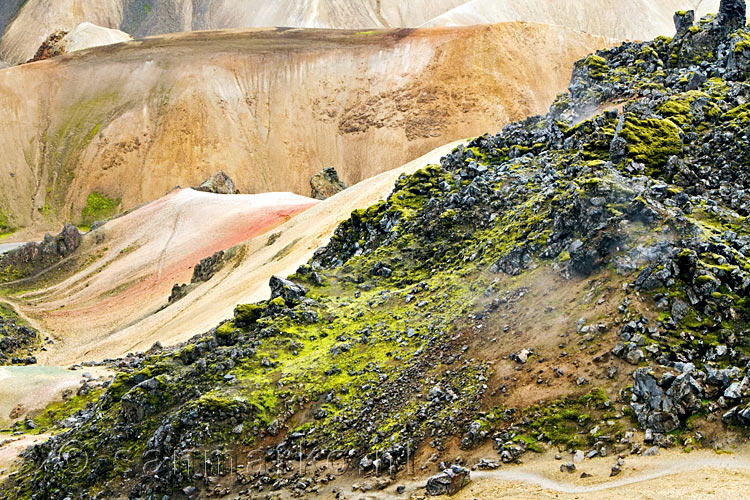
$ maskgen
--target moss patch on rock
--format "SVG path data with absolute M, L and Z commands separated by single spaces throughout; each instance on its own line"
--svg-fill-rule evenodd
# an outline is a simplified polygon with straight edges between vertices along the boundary
M 628 142 L 630 158 L 646 165 L 651 175 L 658 175 L 670 156 L 682 154 L 682 140 L 680 136 L 680 130 L 671 120 L 651 118 L 641 119 L 633 117 L 627 117 L 620 135 Z
M 97 221 L 104 221 L 116 215 L 120 204 L 120 199 L 115 199 L 94 191 L 88 196 L 86 205 L 81 212 L 81 223 L 85 226 L 90 226 Z

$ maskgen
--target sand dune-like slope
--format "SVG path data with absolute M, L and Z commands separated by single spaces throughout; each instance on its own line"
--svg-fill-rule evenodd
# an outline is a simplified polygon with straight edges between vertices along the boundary
M 8 0 L 0 8 L 0 34 L 4 33 L 0 47 L 0 58 L 16 64 L 29 59 L 48 34 L 60 29 L 71 30 L 81 22 L 87 21 L 106 27 L 120 29 L 138 38 L 151 35 L 198 30 L 281 26 L 313 28 L 358 29 L 412 27 L 424 25 L 465 25 L 517 21 L 541 22 L 560 25 L 608 37 L 649 39 L 657 35 L 670 35 L 672 30 L 672 13 L 677 10 L 695 8 L 699 13 L 716 12 L 720 0 L 544 0 L 540 1 L 482 0 L 99 0 L 28 0 L 21 9 L 21 0 Z M 15 20 L 5 27 L 15 15 Z
M 252 233 L 261 218 L 250 208 L 248 218 L 233 218 L 247 225 L 246 236 L 238 234 L 238 228 L 226 221 L 211 222 L 223 212 L 207 204 L 206 200 L 218 203 L 233 198 L 197 193 L 191 190 L 180 191 L 112 222 L 103 228 L 107 238 L 98 245 L 90 245 L 96 234 L 89 235 L 87 255 L 95 256 L 107 247 L 107 256 L 57 286 L 21 297 L 19 304 L 22 312 L 37 322 L 56 338 L 56 343 L 39 356 L 41 363 L 63 366 L 80 359 L 103 359 L 149 348 L 157 340 L 167 345 L 186 340 L 215 326 L 222 320 L 230 317 L 236 304 L 258 301 L 269 296 L 268 280 L 274 275 L 289 275 L 309 259 L 315 250 L 325 244 L 339 223 L 348 217 L 353 210 L 367 207 L 388 195 L 399 175 L 413 172 L 437 160 L 458 145 L 454 143 L 442 147 L 404 166 L 356 185 L 301 213 L 276 229 L 254 237 Z M 165 308 L 172 283 L 190 280 L 192 266 L 200 256 L 238 243 L 238 237 L 248 241 L 235 248 L 235 257 L 211 280 L 200 285 L 186 297 Z M 274 199 L 276 195 L 263 195 L 254 199 L 272 202 L 272 213 L 278 217 L 285 202 L 290 205 L 289 212 L 315 202 L 304 198 Z M 226 236 L 215 231 L 226 231 Z
M 520 20 L 560 25 L 595 34 L 600 34 L 620 39 L 632 39 L 649 40 L 661 35 L 672 36 L 674 29 L 672 15 L 678 10 L 695 9 L 698 16 L 718 12 L 719 0 L 626 0 L 571 1 L 549 0 L 540 0 L 532 2 L 520 2 L 512 0 L 471 0 L 460 5 L 425 23 L 424 26 L 460 26 L 476 24 L 485 24 Z
M 448 141 L 498 130 L 504 123 L 546 110 L 556 94 L 567 87 L 573 62 L 610 41 L 559 27 L 522 23 L 507 23 L 493 26 L 380 31 L 282 30 L 271 29 L 177 34 L 91 49 L 40 62 L 13 67 L 0 72 L 0 103 L 4 125 L 0 130 L 0 210 L 14 227 L 33 229 L 15 234 L 15 240 L 39 236 L 39 230 L 56 231 L 62 221 L 79 222 L 90 193 L 96 192 L 120 202 L 124 211 L 162 196 L 176 185 L 193 186 L 222 168 L 244 193 L 286 191 L 310 195 L 309 177 L 328 166 L 335 165 L 348 185 L 396 167 Z
M 60 340 L 61 345 L 79 342 L 95 342 L 103 333 L 116 330 L 166 305 L 173 284 L 190 282 L 194 265 L 204 258 L 268 231 L 285 222 L 300 212 L 316 205 L 318 201 L 288 193 L 268 193 L 256 195 L 218 195 L 183 188 L 110 222 L 103 227 L 87 235 L 82 245 L 82 255 L 78 261 L 81 271 L 55 286 L 21 296 L 28 313 L 42 328 L 49 328 Z
M 1 366 L 0 372 L 0 426 L 4 427 L 27 413 L 44 409 L 50 402 L 60 399 L 61 393 L 65 390 L 71 390 L 75 392 L 83 379 L 82 374 L 87 373 L 95 377 L 106 375 L 106 371 L 98 368 L 90 368 L 85 371 L 72 371 L 58 367 L 34 366 Z M 3 451 L 0 447 L 0 470 L 3 466 Z M 7 437 L 0 435 L 0 443 Z M 14 418 L 9 417 L 14 414 Z

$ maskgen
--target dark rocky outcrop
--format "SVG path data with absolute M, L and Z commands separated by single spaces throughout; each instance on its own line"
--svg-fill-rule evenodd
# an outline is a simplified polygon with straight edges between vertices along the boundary
M 41 336 L 39 332 L 22 324 L 19 320 L 12 315 L 5 313 L 0 308 L 0 365 L 13 364 L 18 364 L 27 365 L 36 363 L 36 359 L 33 354 L 41 342 Z
M 716 18 L 716 23 L 731 32 L 746 26 L 746 4 L 745 0 L 721 0 L 720 4 L 720 8 Z
M 203 181 L 199 186 L 194 188 L 195 190 L 219 194 L 235 194 L 236 192 L 234 183 L 228 175 L 222 171 L 220 171 Z
M 226 251 L 220 251 L 208 257 L 201 260 L 193 269 L 193 275 L 189 284 L 174 284 L 171 294 L 168 300 L 169 305 L 188 295 L 195 287 L 202 283 L 209 281 L 215 274 L 221 270 L 233 254 L 233 250 Z
M 274 276 L 270 280 L 271 296 L 271 300 L 281 297 L 287 305 L 291 306 L 300 302 L 303 297 L 307 294 L 307 289 L 303 286 L 286 279 Z
M 426 485 L 426 492 L 428 496 L 435 496 L 446 495 L 451 496 L 459 492 L 470 480 L 470 471 L 462 467 L 454 465 L 440 473 L 429 478 Z
M 68 34 L 68 31 L 63 30 L 59 30 L 50 34 L 46 40 L 41 45 L 32 59 L 26 62 L 30 63 L 44 60 L 61 55 L 64 53 L 60 48 L 60 43 L 64 37 Z
M 0 257 L 0 281 L 7 281 L 29 277 L 73 255 L 81 244 L 82 236 L 76 227 L 66 223 L 63 229 L 56 237 L 46 234 L 43 241 L 39 243 L 29 243 L 5 254 Z
M 700 376 L 692 365 L 684 366 L 685 372 L 678 375 L 667 372 L 657 380 L 652 372 L 645 368 L 638 368 L 633 375 L 634 381 L 632 392 L 638 402 L 631 403 L 631 407 L 635 413 L 642 427 L 661 434 L 665 434 L 671 432 L 679 427 L 680 423 L 701 409 L 702 405 L 701 399 L 704 395 L 703 386 L 693 376 Z
M 340 179 L 337 172 L 334 167 L 328 167 L 312 177 L 310 182 L 312 193 L 312 197 L 320 200 L 324 200 L 346 189 L 348 187 Z
M 674 21 L 676 32 L 676 37 L 681 37 L 687 34 L 689 29 L 694 26 L 695 18 L 695 13 L 692 9 L 688 11 L 683 11 L 675 13 L 674 17 Z

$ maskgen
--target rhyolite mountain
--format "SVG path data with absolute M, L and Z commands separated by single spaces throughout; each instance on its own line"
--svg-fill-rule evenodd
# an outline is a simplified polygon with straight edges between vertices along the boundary
M 585 450 L 591 455 L 674 446 L 720 446 L 734 436 L 746 436 L 750 418 L 747 365 L 750 361 L 750 136 L 750 30 L 745 29 L 745 1 L 722 1 L 718 16 L 695 20 L 692 11 L 676 14 L 677 35 L 597 52 L 575 64 L 569 92 L 558 97 L 548 113 L 508 125 L 498 134 L 481 136 L 414 174 L 400 178 L 387 200 L 350 215 L 327 244 L 291 277 L 271 279 L 271 300 L 238 306 L 232 318 L 183 345 L 130 356 L 117 362 L 119 373 L 110 385 L 91 389 L 38 419 L 37 430 L 53 429 L 65 417 L 65 431 L 23 453 L 23 463 L 1 487 L 5 498 L 191 498 L 231 494 L 236 498 L 257 498 L 269 492 L 300 497 L 330 493 L 337 483 L 331 470 L 319 466 L 334 460 L 366 473 L 397 474 L 416 457 L 418 465 L 434 454 L 445 461 L 493 446 L 499 459 L 509 463 L 547 446 Z M 228 455 L 267 464 L 260 473 L 249 467 L 234 475 L 196 474 L 188 460 L 205 452 L 214 466 Z
M 228 173 L 239 193 L 292 192 L 309 197 L 311 177 L 330 165 L 334 167 L 348 186 L 399 166 L 446 143 L 475 136 L 531 114 L 543 112 L 568 82 L 573 61 L 613 41 L 561 27 L 507 22 L 501 25 L 443 29 L 360 31 L 266 29 L 181 33 L 95 48 L 8 68 L 0 72 L 0 105 L 6 117 L 0 135 L 0 238 L 11 232 L 15 241 L 38 240 L 45 232 L 56 233 L 65 222 L 87 225 L 162 197 L 176 186 L 195 186 L 220 170 Z M 467 112 L 476 107 L 486 110 L 481 115 Z
M 660 34 L 668 34 L 672 12 L 682 9 L 694 9 L 699 12 L 716 12 L 719 0 L 599 0 L 582 3 L 570 0 L 519 1 L 497 0 L 482 1 L 452 0 L 411 0 L 407 2 L 394 0 L 253 0 L 101 0 L 94 2 L 75 0 L 5 0 L 0 7 L 0 59 L 15 64 L 28 61 L 47 37 L 58 30 L 70 31 L 84 21 L 104 27 L 122 30 L 136 38 L 169 33 L 201 30 L 279 26 L 284 27 L 339 29 L 413 28 L 423 26 L 461 26 L 521 21 L 553 24 L 612 38 L 650 39 Z
M 483 2 L 480 17 L 429 23 L 435 16 L 478 6 L 457 0 L 367 1 L 336 0 L 292 1 L 181 0 L 177 2 L 142 0 L 30 0 L 0 5 L 0 61 L 19 65 L 0 74 L 0 105 L 7 117 L 0 132 L 0 179 L 0 234 L 19 242 L 41 238 L 45 232 L 57 232 L 65 222 L 90 226 L 81 212 L 95 210 L 98 200 L 123 212 L 160 197 L 176 185 L 191 186 L 222 169 L 230 175 L 241 192 L 291 191 L 309 197 L 311 176 L 332 165 L 348 186 L 399 166 L 443 144 L 498 129 L 510 121 L 545 111 L 556 94 L 566 87 L 574 60 L 626 38 L 647 39 L 670 32 L 672 11 L 706 5 L 696 0 L 640 0 L 587 2 L 584 10 L 577 2 Z M 246 30 L 242 32 L 208 32 L 199 30 L 272 26 L 346 29 L 351 31 Z M 142 41 L 76 50 L 126 40 L 129 36 L 162 35 Z M 490 28 L 461 26 L 495 22 L 503 22 Z M 441 28 L 412 29 L 425 23 Z M 481 107 L 484 113 L 467 113 Z M 485 16 L 486 11 L 505 15 Z

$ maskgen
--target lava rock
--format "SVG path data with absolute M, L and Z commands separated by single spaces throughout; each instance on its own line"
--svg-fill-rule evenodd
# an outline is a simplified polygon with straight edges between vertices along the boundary
M 217 173 L 203 181 L 199 186 L 194 188 L 195 190 L 217 194 L 228 194 L 230 195 L 235 194 L 235 185 L 231 178 L 224 172 L 220 170 Z
M 462 489 L 470 480 L 470 470 L 456 465 L 454 465 L 440 473 L 435 475 L 428 479 L 426 486 L 426 492 L 428 496 L 453 495 Z
M 328 167 L 311 177 L 310 182 L 312 194 L 312 197 L 319 200 L 324 200 L 348 188 L 346 184 L 341 181 L 335 168 L 333 167 Z
M 271 300 L 279 297 L 283 298 L 285 303 L 290 307 L 300 302 L 307 293 L 307 289 L 303 286 L 283 278 L 275 277 L 270 278 Z

